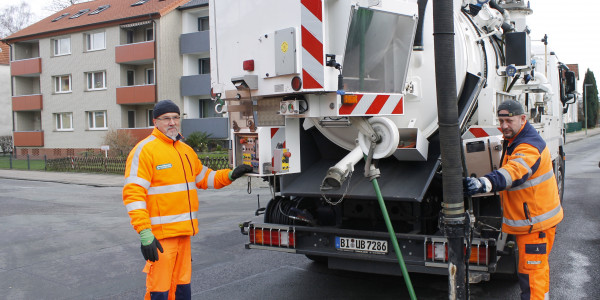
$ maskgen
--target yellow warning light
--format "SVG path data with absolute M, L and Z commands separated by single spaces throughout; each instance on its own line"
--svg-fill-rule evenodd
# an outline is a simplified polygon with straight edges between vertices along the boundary
M 358 98 L 357 95 L 351 95 L 347 94 L 342 96 L 342 104 L 347 105 L 355 104 L 358 102 Z

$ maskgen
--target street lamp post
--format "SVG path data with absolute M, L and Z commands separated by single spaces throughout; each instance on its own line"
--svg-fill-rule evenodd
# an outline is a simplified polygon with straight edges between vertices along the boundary
M 584 103 L 583 101 L 584 108 L 585 130 L 585 134 L 587 137 L 587 128 L 588 130 L 587 121 L 587 97 L 588 93 L 587 92 L 587 88 L 588 86 L 592 86 L 594 84 L 584 84 Z

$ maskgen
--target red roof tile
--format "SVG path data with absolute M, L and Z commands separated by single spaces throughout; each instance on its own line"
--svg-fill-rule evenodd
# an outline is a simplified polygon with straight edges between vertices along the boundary
M 8 65 L 10 61 L 9 56 L 9 45 L 4 43 L 5 42 L 0 42 L 0 47 L 2 51 L 0 53 L 0 65 Z
M 85 30 L 89 27 L 100 27 L 109 26 L 116 22 L 120 23 L 148 19 L 154 19 L 163 16 L 179 6 L 190 0 L 149 0 L 145 3 L 135 6 L 130 5 L 139 1 L 137 0 L 96 0 L 73 5 L 11 35 L 5 38 L 6 42 L 11 43 L 19 41 L 63 34 L 64 31 L 69 32 Z M 110 5 L 109 8 L 97 14 L 88 15 L 102 5 Z M 89 9 L 89 11 L 79 17 L 71 19 L 72 16 L 85 9 Z M 65 13 L 68 13 L 68 15 L 54 22 L 51 21 Z

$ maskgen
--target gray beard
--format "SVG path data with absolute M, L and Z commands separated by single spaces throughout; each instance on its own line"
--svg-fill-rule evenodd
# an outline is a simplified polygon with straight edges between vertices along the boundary
M 167 135 L 170 139 L 171 139 L 175 141 L 177 141 L 177 134 L 173 135 L 175 136 Z

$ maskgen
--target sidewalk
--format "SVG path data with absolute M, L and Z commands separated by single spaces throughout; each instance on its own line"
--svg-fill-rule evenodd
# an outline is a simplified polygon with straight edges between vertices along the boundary
M 104 174 L 81 173 L 71 172 L 60 172 L 38 171 L 0 169 L 0 178 L 4 178 L 21 180 L 40 181 L 85 185 L 99 187 L 122 187 L 124 182 L 124 175 Z
M 576 132 L 567 133 L 566 135 L 566 139 L 565 143 L 569 143 L 581 140 L 586 138 L 586 133 L 585 128 L 581 130 Z M 587 130 L 587 137 L 590 137 L 595 135 L 600 134 L 600 127 L 595 127 L 597 128 L 591 128 Z
M 124 175 L 68 172 L 35 171 L 0 169 L 0 178 L 11 179 L 60 183 L 84 185 L 96 187 L 118 187 L 122 188 L 124 183 Z M 243 177 L 231 183 L 230 187 L 242 189 L 247 189 L 248 181 L 247 177 Z M 257 177 L 253 177 L 251 181 L 252 189 L 268 187 L 268 183 Z
M 69 184 L 75 184 L 99 187 L 122 187 L 124 182 L 124 175 L 106 174 L 78 173 L 72 172 L 56 172 L 38 171 L 16 170 L 0 169 L 0 178 L 4 178 L 22 180 L 38 181 L 55 182 Z M 581 130 L 576 132 L 567 133 L 565 143 L 570 143 L 581 140 L 586 138 L 585 130 Z M 258 178 L 252 178 L 252 188 L 267 187 L 267 183 Z M 247 188 L 247 178 L 242 178 L 231 184 L 240 188 Z M 600 134 L 600 127 L 587 129 L 587 137 L 594 136 Z

